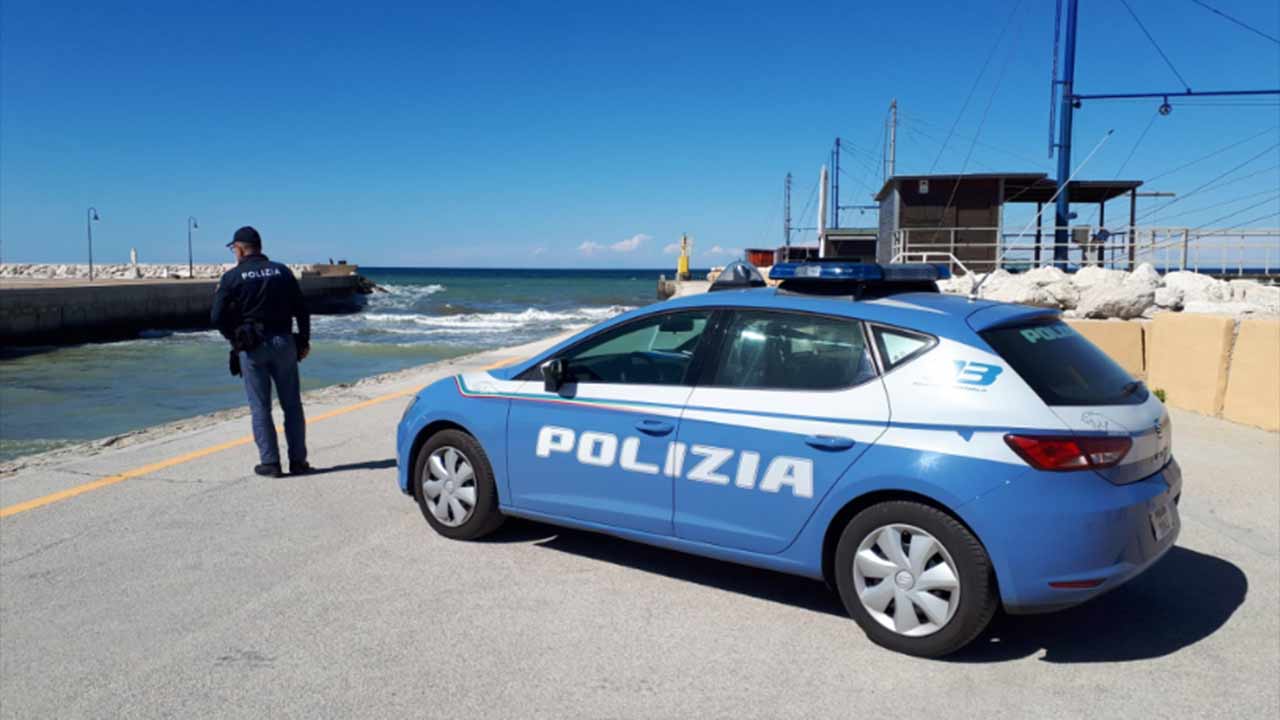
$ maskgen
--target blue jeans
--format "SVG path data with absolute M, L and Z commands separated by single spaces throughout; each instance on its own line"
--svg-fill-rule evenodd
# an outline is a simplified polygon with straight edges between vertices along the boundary
M 292 335 L 269 336 L 253 351 L 240 353 L 241 369 L 252 417 L 252 430 L 262 464 L 280 463 L 277 435 L 271 413 L 273 381 L 284 416 L 284 425 L 290 464 L 305 462 L 307 458 L 305 439 L 305 421 L 300 393 L 297 351 Z

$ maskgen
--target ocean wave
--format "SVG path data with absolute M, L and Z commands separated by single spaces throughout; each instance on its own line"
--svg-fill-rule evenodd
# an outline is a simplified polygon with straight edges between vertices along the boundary
M 428 285 L 388 285 L 383 288 L 388 292 L 376 292 L 368 298 L 367 309 L 376 312 L 420 312 L 428 309 L 439 303 L 435 296 L 447 291 L 447 286 L 440 284 L 430 284 Z
M 386 294 L 397 296 L 427 296 L 446 291 L 447 287 L 441 284 L 431 284 L 427 285 L 390 285 L 382 286 L 387 292 Z
M 625 306 L 585 307 L 559 312 L 532 308 L 517 312 L 466 313 L 454 315 L 430 315 L 418 313 L 367 313 L 360 316 L 365 321 L 376 324 L 379 330 L 393 332 L 405 326 L 456 331 L 480 331 L 511 330 L 534 326 L 580 324 L 586 321 L 600 321 L 632 309 Z

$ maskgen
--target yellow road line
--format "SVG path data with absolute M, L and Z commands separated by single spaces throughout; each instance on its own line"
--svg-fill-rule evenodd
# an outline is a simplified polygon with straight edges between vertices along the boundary
M 508 358 L 499 360 L 480 369 L 484 370 L 491 370 L 509 366 L 521 361 L 523 358 L 515 357 L 513 358 Z
M 229 449 L 249 444 L 254 440 L 250 435 L 175 457 L 106 477 L 24 502 L 0 508 L 0 519 L 48 505 L 127 480 L 149 474 Z M 418 388 L 390 393 L 307 418 L 308 425 L 393 400 L 415 394 Z

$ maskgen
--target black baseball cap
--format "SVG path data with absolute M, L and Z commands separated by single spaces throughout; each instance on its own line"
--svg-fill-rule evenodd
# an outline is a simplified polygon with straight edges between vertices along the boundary
M 260 235 L 256 229 L 251 226 L 245 226 L 240 228 L 234 233 L 233 238 L 226 246 L 231 247 L 234 243 L 239 243 L 260 248 L 262 244 Z

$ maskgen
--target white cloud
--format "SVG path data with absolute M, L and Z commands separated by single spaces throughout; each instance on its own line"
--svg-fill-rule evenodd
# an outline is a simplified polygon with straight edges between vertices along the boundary
M 586 255 L 591 255 L 598 251 L 603 249 L 604 246 L 598 243 L 591 241 L 585 241 L 576 248 L 580 253 Z
M 737 248 L 726 248 L 719 245 L 715 245 L 704 253 L 710 255 L 721 255 L 736 256 L 741 255 L 741 250 Z
M 544 254 L 546 251 L 546 247 L 537 247 L 532 250 L 532 255 L 537 256 Z
M 652 237 L 646 234 L 640 233 L 631 237 L 612 244 L 610 247 L 614 252 L 632 252 L 638 249 L 643 242 L 652 240 Z
M 662 251 L 665 254 L 679 254 L 681 247 L 679 243 L 672 243 L 665 246 Z

